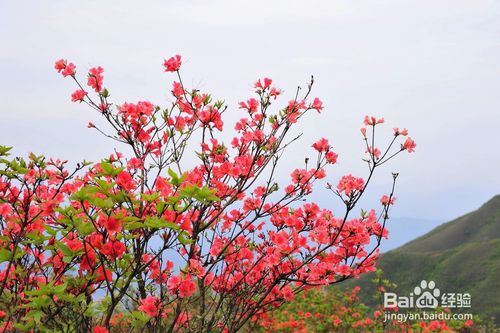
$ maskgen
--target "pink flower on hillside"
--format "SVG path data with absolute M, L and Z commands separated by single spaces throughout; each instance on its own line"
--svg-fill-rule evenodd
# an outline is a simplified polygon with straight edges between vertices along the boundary
M 402 130 L 398 128 L 394 128 L 394 135 L 397 136 L 399 135 L 406 136 L 408 135 L 408 130 L 406 128 L 402 129 Z
M 179 298 L 189 297 L 196 289 L 196 284 L 189 275 L 184 277 L 178 276 L 171 276 L 167 283 L 167 287 L 172 294 L 178 294 Z
M 185 92 L 182 86 L 179 82 L 175 82 L 174 80 L 173 85 L 172 92 L 174 96 L 178 98 L 182 96 Z
M 58 72 L 59 73 L 61 73 L 64 69 L 66 66 L 66 60 L 62 59 L 56 61 L 54 67 Z
M 10 205 L 6 203 L 2 203 L 4 204 L 0 204 L 0 215 L 2 216 L 6 216 L 11 213 L 12 210 Z
M 190 276 L 183 281 L 181 283 L 179 286 L 179 297 L 184 298 L 184 297 L 188 297 L 192 295 L 196 289 L 196 285 L 194 281 L 192 280 Z
M 71 98 L 73 102 L 82 102 L 87 94 L 88 93 L 81 89 L 79 89 L 72 93 Z
M 327 152 L 326 156 L 325 156 L 328 163 L 330 164 L 334 164 L 336 163 L 339 155 L 332 151 L 328 151 L 330 152 Z
M 119 173 L 116 179 L 116 184 L 128 191 L 132 191 L 136 186 L 137 185 L 130 174 L 131 173 L 125 172 L 127 171 L 123 171 Z
M 394 205 L 396 198 L 394 197 L 389 198 L 389 196 L 387 195 L 383 195 L 380 199 L 381 204 L 385 206 L 390 205 Z
M 93 329 L 93 333 L 108 333 L 108 331 L 106 327 L 102 326 L 95 326 Z
M 72 63 L 70 63 L 66 65 L 62 72 L 62 74 L 64 77 L 69 76 L 74 76 L 76 72 L 76 66 Z
M 364 121 L 365 126 L 375 126 L 373 125 L 384 123 L 384 118 L 380 118 L 378 119 L 372 116 L 371 117 L 367 116 L 365 116 Z
M 104 88 L 102 87 L 103 83 L 103 76 L 102 74 L 104 70 L 103 68 L 99 66 L 100 67 L 95 67 L 90 69 L 89 71 L 87 85 L 93 88 L 96 92 L 99 92 Z
M 150 317 L 156 317 L 159 313 L 160 308 L 159 307 L 159 301 L 157 297 L 153 296 L 149 296 L 144 299 L 142 299 L 140 303 L 141 305 L 137 308 L 140 310 L 144 312 Z
M 114 234 L 122 231 L 122 223 L 120 220 L 113 217 L 108 217 L 104 222 L 104 226 L 108 232 L 110 234 Z
M 254 86 L 258 89 L 263 89 L 263 90 L 267 89 L 271 86 L 272 82 L 272 79 L 266 77 L 266 78 L 263 79 L 263 83 L 259 78 L 258 82 L 257 80 Z
M 322 101 L 318 98 L 316 97 L 313 102 L 312 104 L 312 108 L 316 110 L 319 114 L 324 107 Z
M 164 61 L 165 72 L 174 72 L 179 70 L 182 63 L 181 61 L 181 57 L 180 55 L 176 55 L 173 57 L 169 58 L 169 59 Z
M 415 151 L 416 144 L 409 136 L 403 144 L 402 147 L 403 150 L 407 150 L 410 154 L 411 153 Z
M 330 147 L 327 139 L 323 138 L 313 144 L 312 147 L 319 152 L 324 152 L 328 151 Z
M 248 110 L 251 114 L 252 113 L 256 112 L 259 106 L 259 102 L 254 98 L 251 98 L 245 102 L 240 102 L 239 105 L 240 108 Z
M 337 186 L 337 189 L 339 193 L 345 192 L 344 193 L 348 196 L 349 196 L 355 191 L 360 191 L 363 189 L 364 185 L 364 179 L 355 177 L 350 174 L 348 175 L 344 175 L 340 180 Z
M 374 159 L 377 160 L 380 158 L 381 152 L 378 148 L 367 147 L 369 148 L 365 151 L 368 153 L 373 156 Z

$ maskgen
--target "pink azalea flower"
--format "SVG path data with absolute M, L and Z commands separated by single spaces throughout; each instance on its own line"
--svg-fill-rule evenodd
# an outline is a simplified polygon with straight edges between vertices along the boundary
M 169 59 L 164 61 L 165 72 L 174 72 L 179 70 L 182 63 L 181 61 L 181 57 L 180 55 L 176 55 L 173 57 L 169 58 Z

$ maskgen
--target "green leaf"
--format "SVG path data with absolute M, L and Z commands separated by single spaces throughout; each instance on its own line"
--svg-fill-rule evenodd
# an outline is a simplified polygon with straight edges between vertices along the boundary
M 124 229 L 127 230 L 133 230 L 144 227 L 144 223 L 140 222 L 129 222 L 124 224 Z
M 128 197 L 123 190 L 115 194 L 110 196 L 110 197 L 115 203 L 120 205 L 121 204 L 125 202 L 127 202 L 127 198 L 129 198 L 129 200 L 133 201 L 133 199 Z
M 184 186 L 179 192 L 181 198 L 191 198 L 195 196 L 199 189 L 199 188 L 193 185 L 188 185 L 190 186 Z
M 5 248 L 1 248 L 0 251 L 0 263 L 11 260 L 12 252 Z
M 170 168 L 168 170 L 168 175 L 170 176 L 172 185 L 177 186 L 179 186 L 181 183 L 179 176 Z
M 14 328 L 15 328 L 19 330 L 26 332 L 31 330 L 35 326 L 35 322 L 33 321 L 27 321 L 29 322 L 22 323 L 18 323 L 14 324 Z
M 16 160 L 10 161 L 9 166 L 13 171 L 19 174 L 26 174 L 28 171 L 27 167 L 26 169 L 26 164 L 24 160 L 23 159 L 19 159 L 19 161 Z
M 114 167 L 114 165 L 112 163 L 104 161 L 101 161 L 100 165 L 103 170 L 103 174 L 107 176 L 115 177 L 116 176 L 125 169 L 122 167 Z
M 11 260 L 12 256 L 12 252 L 5 248 L 1 248 L 3 249 L 0 249 L 0 263 L 2 262 Z M 15 252 L 15 255 L 13 259 L 15 260 L 20 258 L 24 255 L 22 251 L 18 248 L 17 249 Z
M 200 188 L 196 186 L 192 185 L 193 186 L 187 186 L 183 187 L 180 191 L 180 197 L 183 198 L 193 198 L 200 202 L 205 203 L 211 201 L 220 201 L 220 199 L 215 195 L 216 191 L 217 190 L 210 190 L 210 188 L 206 186 L 204 186 Z
M 43 225 L 43 226 L 45 230 L 49 235 L 53 236 L 57 235 L 58 231 L 57 229 L 56 229 L 50 225 L 46 224 Z
M 63 283 L 55 287 L 54 288 L 54 293 L 55 295 L 59 295 L 64 294 L 65 291 L 67 287 L 67 283 Z
M 30 303 L 30 307 L 33 308 L 43 308 L 50 304 L 51 302 L 50 298 L 45 295 L 39 295 L 39 297 L 35 297 L 31 298 Z
M 95 231 L 95 229 L 94 225 L 90 222 L 85 222 L 80 219 L 75 219 L 74 222 L 74 224 L 79 234 L 84 237 L 89 235 Z
M 155 209 L 156 207 L 156 211 L 161 214 L 162 213 L 163 213 L 166 203 L 163 201 L 161 201 L 157 203 Z
M 89 192 L 87 187 L 82 187 L 82 188 L 77 191 L 78 192 L 73 193 L 70 197 L 71 200 L 80 201 L 85 201 L 87 200 L 89 196 Z
M 97 184 L 103 189 L 107 192 L 110 189 L 114 186 L 114 184 L 113 182 L 109 182 L 103 179 L 96 179 Z
M 73 257 L 74 255 L 73 251 L 65 244 L 61 242 L 57 242 L 57 247 L 64 255 L 69 257 Z
M 141 194 L 141 198 L 146 201 L 148 202 L 152 202 L 158 199 L 159 198 L 159 194 L 158 193 L 148 194 L 143 194 L 145 193 Z
M 26 234 L 27 237 L 33 244 L 37 245 L 41 245 L 44 241 L 48 239 L 49 237 L 44 236 L 38 232 L 34 231 L 36 232 L 31 232 Z
M 144 313 L 145 312 L 134 310 L 136 311 L 133 311 L 132 310 L 131 315 L 137 320 L 133 321 L 133 326 L 136 328 L 143 328 L 144 324 L 146 324 L 150 319 L 151 318 Z
M 175 230 L 179 230 L 179 226 L 176 224 L 172 222 L 167 222 L 165 219 L 157 217 L 147 217 L 144 224 L 146 227 L 159 229 L 162 228 L 167 228 Z
M 8 156 L 10 155 L 9 152 L 13 147 L 9 147 L 0 145 L 0 156 Z
M 105 87 L 99 94 L 105 98 L 109 97 L 109 92 Z
M 100 165 L 103 170 L 104 174 L 110 176 L 114 175 L 113 174 L 114 168 L 112 164 L 108 162 L 101 162 Z
M 103 199 L 99 197 L 91 197 L 89 201 L 95 206 L 100 208 L 109 209 L 113 207 L 114 205 L 114 203 L 112 199 L 110 198 Z
M 83 313 L 84 316 L 90 318 L 94 317 L 95 313 L 95 309 L 96 305 L 95 303 L 90 303 L 87 307 L 85 311 Z
M 75 215 L 77 211 L 73 206 L 68 206 L 64 207 L 56 207 L 55 206 L 54 211 L 57 212 L 66 217 L 71 217 Z
M 177 238 L 178 238 L 179 242 L 184 245 L 188 245 L 193 243 L 193 240 L 192 240 L 188 238 L 190 236 L 186 233 L 188 232 L 182 231 L 184 232 L 180 232 Z

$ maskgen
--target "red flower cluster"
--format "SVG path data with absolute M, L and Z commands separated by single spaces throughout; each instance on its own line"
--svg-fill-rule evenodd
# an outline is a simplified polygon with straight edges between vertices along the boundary
M 175 55 L 177 56 L 172 57 L 167 60 L 164 61 L 165 72 L 174 72 L 179 70 L 182 63 L 181 60 L 181 56 L 179 55 Z
M 340 193 L 345 193 L 345 195 L 350 196 L 354 195 L 362 191 L 364 187 L 365 184 L 363 178 L 355 177 L 350 174 L 349 175 L 345 175 L 340 179 L 338 184 L 337 187 L 337 191 Z
M 73 63 L 69 63 L 65 60 L 63 59 L 59 59 L 61 60 L 56 61 L 54 68 L 65 77 L 70 76 L 74 76 L 76 73 L 76 67 Z
M 77 90 L 71 95 L 71 100 L 74 102 L 82 102 L 87 94 L 88 93 L 81 89 Z
M 157 297 L 153 296 L 149 296 L 144 299 L 142 299 L 140 304 L 142 304 L 137 308 L 140 310 L 144 312 L 147 316 L 152 317 L 156 317 L 159 313 L 160 309 L 159 304 L 160 302 Z
M 414 152 L 416 145 L 416 144 L 411 138 L 407 138 L 403 144 L 402 147 L 402 149 L 407 150 L 409 153 Z
M 100 93 L 103 88 L 103 74 L 102 76 L 103 71 L 104 71 L 102 67 L 98 66 L 99 67 L 90 68 L 89 71 L 88 76 L 87 85 L 92 88 L 97 92 Z

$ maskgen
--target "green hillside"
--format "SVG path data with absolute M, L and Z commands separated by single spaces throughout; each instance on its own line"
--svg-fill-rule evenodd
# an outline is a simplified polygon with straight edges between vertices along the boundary
M 378 265 L 384 272 L 385 277 L 398 285 L 396 292 L 401 295 L 407 295 L 423 280 L 434 280 L 441 291 L 447 293 L 470 293 L 472 297 L 472 306 L 468 311 L 488 317 L 494 317 L 497 324 L 500 324 L 500 196 L 496 196 L 477 210 L 438 227 L 426 234 L 396 249 L 386 253 L 380 258 Z M 365 276 L 357 280 L 350 281 L 349 286 L 360 285 L 365 293 L 361 295 L 364 302 L 370 303 L 371 299 L 369 295 L 369 281 L 373 276 Z

